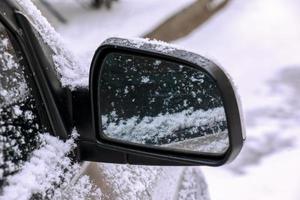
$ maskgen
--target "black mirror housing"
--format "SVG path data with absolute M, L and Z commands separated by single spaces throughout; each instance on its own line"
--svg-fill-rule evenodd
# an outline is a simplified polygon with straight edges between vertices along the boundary
M 84 160 L 100 162 L 123 163 L 149 165 L 200 165 L 219 166 L 231 161 L 236 157 L 242 148 L 245 137 L 239 100 L 235 92 L 234 87 L 230 79 L 223 70 L 211 61 L 199 55 L 158 42 L 145 40 L 134 40 L 118 38 L 109 38 L 99 47 L 94 56 L 91 67 L 90 76 L 89 98 L 80 103 L 91 106 L 91 119 L 85 118 L 82 116 L 78 116 L 84 124 L 89 124 L 92 126 L 86 125 L 84 133 L 80 132 L 79 149 L 80 159 Z M 155 58 L 182 65 L 186 65 L 206 73 L 214 80 L 220 92 L 222 99 L 227 121 L 229 146 L 225 152 L 221 154 L 203 153 L 197 153 L 181 151 L 173 151 L 169 149 L 165 149 L 143 145 L 135 145 L 131 143 L 111 140 L 103 136 L 103 131 L 99 124 L 101 113 L 99 106 L 99 78 L 102 72 L 103 64 L 106 57 L 112 53 L 123 53 L 127 55 L 133 55 L 144 56 L 148 58 Z M 77 99 L 82 99 L 79 91 Z M 91 123 L 86 122 L 91 121 Z

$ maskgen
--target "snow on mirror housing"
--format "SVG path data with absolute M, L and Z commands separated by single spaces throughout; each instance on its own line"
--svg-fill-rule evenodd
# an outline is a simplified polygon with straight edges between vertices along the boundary
M 232 85 L 226 74 L 216 65 L 207 59 L 196 54 L 175 48 L 162 43 L 145 40 L 132 40 L 117 38 L 110 38 L 103 43 L 95 54 L 92 64 L 90 78 L 90 86 L 94 135 L 96 142 L 81 142 L 81 159 L 86 160 L 108 162 L 153 165 L 209 165 L 214 166 L 221 165 L 234 159 L 240 151 L 245 138 L 243 134 L 241 118 L 238 102 Z

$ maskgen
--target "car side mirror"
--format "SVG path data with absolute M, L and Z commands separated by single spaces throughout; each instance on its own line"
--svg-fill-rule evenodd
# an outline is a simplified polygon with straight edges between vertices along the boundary
M 92 125 L 92 130 L 88 139 L 79 141 L 81 159 L 86 160 L 119 163 L 154 165 L 221 165 L 234 159 L 241 150 L 245 136 L 243 132 L 239 103 L 232 84 L 227 75 L 215 64 L 209 60 L 193 53 L 178 49 L 162 43 L 145 40 L 133 40 L 117 38 L 110 38 L 101 45 L 94 55 L 90 73 L 90 85 Z

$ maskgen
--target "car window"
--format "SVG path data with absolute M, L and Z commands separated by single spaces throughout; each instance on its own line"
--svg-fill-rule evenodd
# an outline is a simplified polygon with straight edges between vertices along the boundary
M 0 188 L 6 184 L 6 177 L 15 173 L 20 170 L 25 161 L 30 157 L 31 152 L 39 146 L 39 134 L 46 131 L 46 127 L 41 124 L 36 106 L 36 101 L 33 97 L 33 91 L 29 80 L 30 76 L 26 75 L 26 68 L 25 61 L 18 47 L 16 42 L 7 29 L 0 22 Z

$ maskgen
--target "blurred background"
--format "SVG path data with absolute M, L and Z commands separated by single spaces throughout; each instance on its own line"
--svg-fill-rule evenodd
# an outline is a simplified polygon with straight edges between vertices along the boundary
M 239 157 L 231 164 L 217 168 L 201 167 L 208 183 L 210 195 L 213 200 L 229 199 L 234 200 L 261 199 L 266 200 L 287 199 L 296 200 L 300 199 L 300 130 L 300 0 L 294 0 L 163 0 L 151 0 L 146 1 L 136 0 L 35 0 L 36 4 L 60 34 L 68 47 L 74 52 L 80 62 L 89 70 L 90 63 L 95 50 L 106 38 L 114 36 L 127 37 L 148 37 L 170 42 L 207 57 L 220 64 L 232 77 L 238 89 L 242 102 L 245 118 L 247 140 Z

